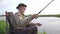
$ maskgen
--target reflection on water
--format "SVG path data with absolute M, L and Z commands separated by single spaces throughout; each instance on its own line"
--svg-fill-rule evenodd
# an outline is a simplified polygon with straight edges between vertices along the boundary
M 43 25 L 41 26 L 39 26 L 38 29 L 39 32 L 43 32 L 44 30 L 44 28 L 47 33 L 48 34 L 60 34 L 60 18 L 54 17 L 40 17 L 36 19 L 33 19 L 32 22 L 37 23 L 35 22 L 39 22 Z M 5 20 L 5 17 L 0 17 L 0 20 Z

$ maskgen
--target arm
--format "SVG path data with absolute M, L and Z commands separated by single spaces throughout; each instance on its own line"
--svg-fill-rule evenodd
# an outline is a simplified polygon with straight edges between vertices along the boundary
M 23 19 L 20 19 L 18 15 L 14 15 L 14 18 L 17 24 L 17 25 L 21 26 L 25 26 L 30 24 L 28 23 L 35 18 L 39 17 L 38 16 L 38 14 L 34 14 L 29 17 L 30 18 L 25 19 L 21 20 Z
M 13 18 L 14 16 L 14 20 L 15 20 L 17 25 L 20 26 L 24 26 L 29 25 L 29 22 L 34 18 L 30 17 L 28 18 L 23 20 L 18 17 L 18 15 L 14 15 Z
M 39 23 L 32 23 L 32 22 L 28 25 L 33 26 L 41 26 L 43 24 Z

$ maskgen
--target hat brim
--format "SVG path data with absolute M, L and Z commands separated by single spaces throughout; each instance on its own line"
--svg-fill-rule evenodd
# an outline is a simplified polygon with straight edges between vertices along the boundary
M 26 6 L 28 5 L 19 5 L 15 8 L 17 9 L 22 6 L 28 7 Z

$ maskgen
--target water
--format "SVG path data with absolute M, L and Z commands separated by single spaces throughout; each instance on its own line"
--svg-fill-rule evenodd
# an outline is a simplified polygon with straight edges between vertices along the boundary
M 34 22 L 34 23 L 38 22 L 42 24 L 42 26 L 38 26 L 38 32 L 43 32 L 44 30 L 44 28 L 47 33 L 48 34 L 60 34 L 60 18 L 56 17 L 40 17 L 36 19 L 34 19 L 30 22 Z M 5 17 L 0 17 L 0 20 L 5 20 Z
M 39 22 L 43 25 L 38 27 L 38 32 L 43 32 L 44 30 L 44 28 L 47 33 L 48 34 L 60 34 L 60 18 L 54 17 L 40 17 L 37 19 L 35 19 L 31 22 Z
M 6 19 L 5 15 L 4 17 L 0 17 L 0 20 L 6 20 Z

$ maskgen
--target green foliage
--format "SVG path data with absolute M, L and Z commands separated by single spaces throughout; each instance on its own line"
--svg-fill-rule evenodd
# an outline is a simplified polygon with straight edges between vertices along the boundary
M 36 34 L 47 34 L 45 30 L 45 28 L 43 32 L 39 32 Z
M 43 34 L 46 34 L 45 28 Z
M 0 20 L 0 34 L 5 34 L 6 32 L 6 22 L 2 20 Z
M 52 14 L 50 15 L 39 15 L 39 17 L 60 17 L 60 14 Z M 29 15 L 25 15 L 25 17 L 28 17 L 32 15 L 30 13 Z

